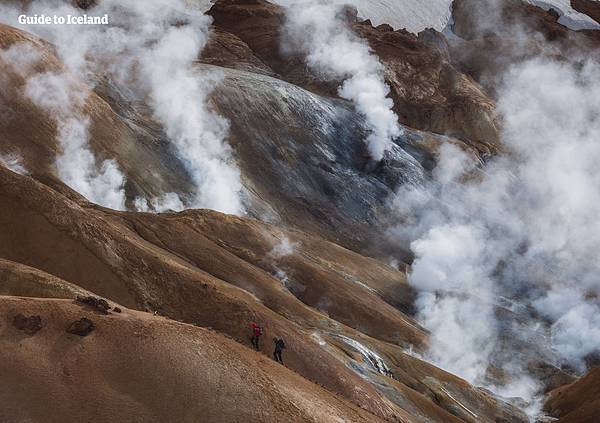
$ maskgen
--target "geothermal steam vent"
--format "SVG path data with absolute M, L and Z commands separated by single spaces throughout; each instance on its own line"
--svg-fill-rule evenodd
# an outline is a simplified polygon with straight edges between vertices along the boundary
M 519 0 L 215 0 L 53 0 L 26 2 L 0 1 L 0 405 L 0 422 L 178 422 L 208 422 L 597 423 L 600 412 L 600 259 L 600 170 L 600 62 L 600 12 L 597 1 Z

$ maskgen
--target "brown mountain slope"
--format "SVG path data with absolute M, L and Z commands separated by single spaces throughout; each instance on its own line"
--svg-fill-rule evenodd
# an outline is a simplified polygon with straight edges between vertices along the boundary
M 596 368 L 577 381 L 569 385 L 561 387 L 551 392 L 546 403 L 546 408 L 553 416 L 557 417 L 559 423 L 597 423 L 600 415 L 600 368 Z
M 0 258 L 0 295 L 20 296 L 50 298 L 75 298 L 78 296 L 87 296 L 93 294 L 75 285 L 67 282 L 61 279 L 34 268 Z
M 327 354 L 295 324 L 281 317 L 260 303 L 255 296 L 218 279 L 163 249 L 147 242 L 123 226 L 110 221 L 110 215 L 93 207 L 87 210 L 30 179 L 0 168 L 0 202 L 5 206 L 0 213 L 0 226 L 5 228 L 0 236 L 0 256 L 41 269 L 126 306 L 160 312 L 179 320 L 215 328 L 245 342 L 250 321 L 260 321 L 266 327 L 266 339 L 282 334 L 297 341 L 288 348 L 290 366 L 307 377 L 320 382 L 329 388 L 385 415 L 391 408 L 380 403 L 381 398 L 371 386 L 340 365 L 334 358 Z M 299 320 L 316 324 L 322 320 L 321 316 L 302 306 L 289 294 L 288 302 Z M 355 386 L 363 386 L 359 396 Z
M 353 26 L 354 30 L 369 43 L 386 68 L 386 79 L 391 88 L 395 106 L 394 109 L 403 122 L 418 129 L 454 136 L 472 143 L 482 153 L 489 153 L 495 151 L 499 142 L 499 126 L 495 116 L 495 104 L 487 95 L 471 78 L 455 68 L 449 61 L 443 51 L 438 51 L 435 47 L 412 34 L 402 31 L 390 31 L 383 27 L 374 28 L 368 21 Z M 444 35 L 436 34 L 440 39 L 444 40 Z
M 0 168 L 0 257 L 32 266 L 62 278 L 108 299 L 141 310 L 156 311 L 177 320 L 214 328 L 247 345 L 248 322 L 259 321 L 265 328 L 265 340 L 281 335 L 287 340 L 286 366 L 380 416 L 390 418 L 406 410 L 417 410 L 427 420 L 448 410 L 467 421 L 492 421 L 500 417 L 510 421 L 521 421 L 518 412 L 457 378 L 406 354 L 396 345 L 382 341 L 396 339 L 417 342 L 421 336 L 411 319 L 381 299 L 394 297 L 384 292 L 404 286 L 403 277 L 394 275 L 392 269 L 321 240 L 296 232 L 289 232 L 290 240 L 300 243 L 297 251 L 278 264 L 310 289 L 331 297 L 333 303 L 321 305 L 321 313 L 300 301 L 266 270 L 274 264 L 258 259 L 284 231 L 253 221 L 234 218 L 210 212 L 190 212 L 160 216 L 113 212 L 81 202 L 77 203 L 31 179 Z M 382 376 L 364 364 L 366 359 L 342 339 L 354 340 L 377 352 L 385 359 L 397 380 Z M 390 313 L 386 331 L 379 329 L 366 312 L 350 315 L 333 301 L 345 304 L 344 308 L 360 310 L 387 308 Z M 369 337 L 333 319 L 334 315 L 359 330 L 372 333 Z M 478 420 L 457 404 L 457 400 L 480 416 Z M 329 291 L 319 291 L 318 284 L 324 285 Z M 17 295 L 27 295 L 21 289 Z M 353 260 L 354 266 L 345 266 Z
M 22 48 L 11 55 L 0 55 L 0 106 L 5 110 L 0 121 L 0 154 L 17 154 L 29 172 L 57 189 L 62 189 L 55 172 L 54 161 L 61 148 L 56 138 L 56 123 L 47 112 L 35 106 L 24 94 L 26 78 L 51 73 L 65 75 L 72 85 L 70 89 L 77 95 L 86 95 L 85 106 L 79 112 L 90 118 L 90 147 L 99 162 L 106 159 L 115 159 L 127 177 L 126 191 L 130 200 L 138 195 L 152 197 L 174 189 L 189 191 L 191 183 L 189 177 L 171 151 L 168 142 L 160 136 L 160 129 L 152 128 L 129 113 L 131 120 L 118 115 L 111 106 L 81 81 L 67 71 L 55 54 L 52 46 L 31 34 L 0 23 L 0 51 L 12 48 Z M 128 160 L 134 154 L 137 160 Z M 72 196 L 72 191 L 63 191 Z M 151 167 L 154 172 L 146 172 Z
M 600 23 L 600 3 L 596 1 L 588 0 L 571 0 L 571 4 L 574 9 L 589 16 L 590 17 Z
M 35 269 L 5 260 L 0 260 L 0 295 L 52 298 L 67 298 L 74 299 L 78 296 L 94 296 L 94 294 L 84 290 L 61 279 Z M 431 399 L 399 382 L 395 382 L 391 385 L 396 391 L 396 399 L 412 417 L 410 421 L 419 421 L 421 417 L 427 421 L 460 422 L 461 420 L 439 407 L 432 406 Z M 418 389 L 419 379 L 431 379 L 437 378 L 444 380 L 443 374 L 425 363 L 421 366 L 415 366 L 416 360 L 409 363 L 402 363 L 390 362 L 398 380 L 405 380 Z M 332 344 L 345 354 L 351 355 L 356 353 L 334 337 L 330 337 Z M 381 378 L 380 383 L 390 384 L 391 378 Z M 455 386 L 458 390 L 469 389 L 465 383 L 464 387 Z M 391 353 L 391 359 L 395 360 L 392 348 Z M 402 368 L 406 369 L 412 376 L 408 375 Z M 0 304 L 6 298 L 0 297 Z M 439 401 L 443 404 L 444 399 L 440 397 Z M 352 364 L 352 359 L 347 361 Z M 85 310 L 86 306 L 81 306 Z M 386 359 L 389 359 L 386 353 Z M 111 306 L 115 306 L 114 302 Z
M 225 422 L 292 421 L 297 422 L 380 422 L 377 417 L 336 396 L 283 367 L 214 332 L 127 309 L 118 314 L 101 315 L 67 300 L 49 300 L 0 297 L 0 348 L 3 352 L 0 367 L 3 382 L 0 391 L 0 421 L 91 422 L 107 421 L 148 422 L 196 422 L 200 421 Z M 20 313 L 26 316 L 37 315 L 42 319 L 43 328 L 34 335 L 28 335 L 12 326 L 12 318 Z M 66 333 L 65 329 L 74 321 L 84 317 L 92 320 L 96 328 L 87 338 Z M 409 416 L 402 416 L 402 421 L 410 421 Z
M 385 289 L 389 298 L 405 310 L 410 309 L 411 299 L 410 289 L 403 274 L 376 261 L 351 252 L 336 245 L 298 231 L 284 231 L 263 223 L 204 211 L 190 211 L 174 215 L 157 216 L 145 215 L 128 215 L 127 219 L 141 236 L 154 244 L 159 245 L 212 275 L 254 294 L 269 307 L 278 312 L 286 308 L 291 311 L 294 306 L 285 306 L 290 292 L 304 303 L 320 311 L 335 320 L 376 338 L 408 347 L 413 346 L 420 349 L 425 341 L 425 332 L 415 321 L 386 302 L 378 295 L 377 288 Z M 277 250 L 287 238 L 292 245 L 288 254 L 278 258 Z M 279 271 L 282 280 L 276 277 Z
M 203 63 L 226 67 L 271 76 L 276 76 L 275 72 L 271 69 L 258 58 L 247 45 L 234 34 L 224 31 L 215 27 L 209 39 L 207 44 L 202 52 L 202 59 Z
M 368 41 L 371 47 L 386 66 L 386 79 L 391 88 L 396 111 L 402 122 L 414 128 L 452 135 L 477 143 L 482 151 L 488 151 L 490 145 L 498 142 L 497 126 L 494 115 L 494 103 L 466 76 L 455 69 L 438 50 L 405 31 L 392 31 L 386 25 L 374 29 L 369 22 L 359 23 L 354 15 L 349 23 L 358 34 Z M 236 35 L 265 63 L 286 80 L 318 93 L 335 96 L 338 83 L 334 81 L 323 82 L 306 67 L 303 58 L 296 56 L 289 56 L 282 53 L 281 35 L 285 14 L 281 8 L 264 0 L 241 1 L 237 0 L 218 0 L 208 13 L 212 16 L 216 27 Z
M 223 77 L 210 98 L 215 110 L 230 121 L 230 132 L 226 141 L 233 148 L 244 188 L 242 198 L 249 216 L 314 232 L 341 245 L 362 252 L 393 254 L 400 260 L 406 255 L 381 241 L 388 199 L 400 182 L 422 179 L 425 171 L 420 161 L 432 161 L 434 146 L 450 141 L 446 137 L 406 129 L 406 137 L 392 154 L 372 172 L 365 169 L 364 121 L 348 101 L 320 96 L 279 79 L 270 77 L 249 48 L 234 35 L 217 30 L 207 50 L 212 56 L 203 60 L 230 68 L 204 64 L 195 65 L 194 72 L 219 72 Z M 89 96 L 80 114 L 90 119 L 89 147 L 95 154 L 97 167 L 105 158 L 115 159 L 127 181 L 124 186 L 128 209 L 133 209 L 136 196 L 151 198 L 173 192 L 185 199 L 191 199 L 196 192 L 185 163 L 186 158 L 178 154 L 158 123 L 153 120 L 151 108 L 143 103 L 143 93 L 134 93 L 127 87 L 121 87 L 108 75 L 85 75 L 95 80 L 94 91 L 73 75 L 66 74 L 73 84 L 73 94 Z M 24 96 L 25 78 L 64 69 L 51 46 L 32 35 L 8 26 L 0 26 L 0 39 L 4 48 L 17 45 L 30 46 L 42 56 L 34 69 L 21 69 L 18 65 L 22 51 L 0 54 L 0 66 L 4 72 L 0 82 L 0 103 L 4 111 L 0 120 L 0 154 L 21 156 L 25 168 L 37 179 L 72 197 L 77 195 L 59 183 L 55 161 L 60 152 L 55 120 Z M 412 155 L 403 149 L 409 145 L 414 149 L 428 151 Z

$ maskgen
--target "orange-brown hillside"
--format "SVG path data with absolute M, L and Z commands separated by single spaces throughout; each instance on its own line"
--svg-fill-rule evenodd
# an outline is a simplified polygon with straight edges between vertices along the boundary
M 507 56 L 517 60 L 512 35 L 477 29 L 480 2 L 455 0 L 454 29 L 462 41 L 428 29 L 417 35 L 361 20 L 348 8 L 347 25 L 367 42 L 381 61 L 403 132 L 381 162 L 373 164 L 365 150 L 366 122 L 352 103 L 337 96 L 338 81 L 322 81 L 299 56 L 285 54 L 280 45 L 285 16 L 283 9 L 264 0 L 216 0 L 208 12 L 214 20 L 208 44 L 189 72 L 218 72 L 223 78 L 209 95 L 207 107 L 230 121 L 225 139 L 240 174 L 245 215 L 238 217 L 207 210 L 157 213 L 134 212 L 137 197 L 149 200 L 171 192 L 190 199 L 196 191 L 184 154 L 177 152 L 141 92 L 108 73 L 78 76 L 68 70 L 53 45 L 23 30 L 0 23 L 0 272 L 0 422 L 193 422 L 302 422 L 521 423 L 528 421 L 517 399 L 503 399 L 423 360 L 431 335 L 415 319 L 415 294 L 406 277 L 412 258 L 409 246 L 386 236 L 392 218 L 398 226 L 398 217 L 390 205 L 402 184 L 427 182 L 444 142 L 460 146 L 477 163 L 502 150 L 493 83 Z M 88 145 L 97 160 L 114 159 L 125 177 L 126 212 L 95 206 L 60 180 L 55 158 L 61 153 L 56 118 L 34 105 L 24 92 L 28 77 L 46 72 L 59 72 L 72 82 L 73 93 L 87 97 L 79 113 L 90 121 Z M 552 390 L 546 408 L 563 423 L 592 422 L 598 411 L 598 371 L 568 386 L 574 377 L 547 363 L 535 363 Z M 520 15 L 535 32 L 530 53 L 538 52 L 538 35 L 566 57 L 578 42 L 595 45 L 598 33 L 568 31 L 553 14 L 515 0 L 507 0 L 502 19 Z M 94 328 L 86 337 L 66 332 L 70 325 L 83 317 L 93 322 Z M 257 322 L 264 328 L 260 352 L 252 351 L 249 323 Z M 285 340 L 284 367 L 272 360 L 274 336 Z M 37 52 L 30 67 L 17 60 L 20 47 Z M 81 302 L 83 297 L 111 305 L 107 315 Z M 1 160 L 17 156 L 25 172 L 13 172 Z M 501 385 L 505 369 L 490 367 L 489 378 Z M 80 7 L 93 8 L 94 1 L 76 1 Z M 578 7 L 593 7 L 585 0 Z
M 571 384 L 558 388 L 550 393 L 545 406 L 552 416 L 557 417 L 559 423 L 593 423 L 597 422 L 600 415 L 600 368 L 595 368 L 582 378 Z
M 124 309 L 119 313 L 101 314 L 68 300 L 0 297 L 0 321 L 2 360 L 0 367 L 3 382 L 0 391 L 0 420 L 5 422 L 28 421 L 63 422 L 101 421 L 146 422 L 234 422 L 267 421 L 322 422 L 377 422 L 379 418 L 278 364 L 213 331 L 179 323 L 146 313 Z M 42 327 L 37 333 L 29 334 L 15 327 L 12 320 L 18 314 L 41 317 Z M 96 328 L 85 337 L 65 332 L 71 322 L 88 317 Z M 406 415 L 401 421 L 411 421 Z
M 263 354 L 270 356 L 269 340 L 274 336 L 285 337 L 288 348 L 285 353 L 287 366 L 301 375 L 380 417 L 393 419 L 409 411 L 419 418 L 450 419 L 449 412 L 474 423 L 471 411 L 492 421 L 499 416 L 519 416 L 516 410 L 454 377 L 405 353 L 399 345 L 420 349 L 426 341 L 426 333 L 402 310 L 411 296 L 404 277 L 393 269 L 306 233 L 285 230 L 251 220 L 236 218 L 208 211 L 189 211 L 178 214 L 153 215 L 109 211 L 82 201 L 74 201 L 29 177 L 0 168 L 0 223 L 5 230 L 0 233 L 0 256 L 5 258 L 1 266 L 12 282 L 1 285 L 3 294 L 72 298 L 78 292 L 74 285 L 133 309 L 154 312 L 172 319 L 215 329 L 248 346 L 248 323 L 258 321 L 265 327 Z M 383 357 L 395 377 L 384 376 L 364 363 L 366 358 L 346 340 L 358 341 Z M 269 252 L 279 244 L 283 236 L 288 237 L 295 249 L 284 257 L 269 259 Z M 288 287 L 276 276 L 275 267 L 285 271 L 297 287 Z M 28 285 L 15 284 L 15 277 L 27 281 Z M 57 277 L 71 284 L 60 284 Z M 467 412 L 457 401 L 469 408 Z

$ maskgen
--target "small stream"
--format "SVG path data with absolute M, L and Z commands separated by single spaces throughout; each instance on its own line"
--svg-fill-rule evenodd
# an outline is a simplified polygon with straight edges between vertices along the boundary
M 351 338 L 347 337 L 343 335 L 336 335 L 346 343 L 360 353 L 363 357 L 365 362 L 370 368 L 379 373 L 386 376 L 390 376 L 392 373 L 390 369 L 386 364 L 384 360 L 378 354 L 361 343 Z

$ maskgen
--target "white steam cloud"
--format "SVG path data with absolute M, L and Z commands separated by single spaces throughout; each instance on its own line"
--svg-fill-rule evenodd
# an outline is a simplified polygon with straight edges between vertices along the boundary
M 344 79 L 338 90 L 339 96 L 353 102 L 358 112 L 365 116 L 370 133 L 366 141 L 371 157 L 376 160 L 380 160 L 387 149 L 391 147 L 393 139 L 401 135 L 401 131 L 397 117 L 393 111 L 393 102 L 388 96 L 391 91 L 384 78 L 384 67 L 365 41 L 361 39 L 349 29 L 344 18 L 344 9 L 341 5 L 330 2 L 315 0 L 298 1 L 286 8 L 287 16 L 285 27 L 289 48 L 303 52 L 306 56 L 308 66 L 325 79 Z
M 36 75 L 27 80 L 25 88 L 25 94 L 36 106 L 48 113 L 55 122 L 57 129 L 57 138 L 63 151 L 56 157 L 56 164 L 58 175 L 62 181 L 92 202 L 114 209 L 125 210 L 125 193 L 123 188 L 125 179 L 118 166 L 114 160 L 104 160 L 98 169 L 95 156 L 89 147 L 89 131 L 90 121 L 83 111 L 86 98 L 86 91 L 76 84 L 70 75 L 50 72 Z
M 211 20 L 184 0 L 154 0 L 142 2 L 134 1 L 100 0 L 96 6 L 86 11 L 88 15 L 110 15 L 111 25 L 83 26 L 54 25 L 48 26 L 32 26 L 24 28 L 56 44 L 59 56 L 71 71 L 89 83 L 93 83 L 92 75 L 107 75 L 115 81 L 134 88 L 135 92 L 151 106 L 156 120 L 162 124 L 179 157 L 185 165 L 197 189 L 190 196 L 167 192 L 154 199 L 135 199 L 134 206 L 138 209 L 161 211 L 167 208 L 179 210 L 188 207 L 213 209 L 227 213 L 238 214 L 242 213 L 240 173 L 233 160 L 231 149 L 225 141 L 228 134 L 228 122 L 213 111 L 208 104 L 208 98 L 220 78 L 213 72 L 201 72 L 193 66 L 207 42 Z M 80 15 L 85 12 L 61 1 L 46 0 L 31 3 L 24 11 L 28 14 Z M 1 20 L 10 25 L 16 25 L 16 17 L 21 11 L 0 5 Z M 79 128 L 79 132 L 85 132 L 87 128 Z
M 490 264 L 485 260 L 487 245 L 487 234 L 479 227 L 459 223 L 455 224 L 450 223 L 434 227 L 420 239 L 414 242 L 411 246 L 417 257 L 410 278 L 411 284 L 421 291 L 415 305 L 420 312 L 419 319 L 425 327 L 433 331 L 434 336 L 430 351 L 431 358 L 452 373 L 460 375 L 470 381 L 476 381 L 482 378 L 495 343 L 496 333 L 492 308 L 480 304 L 489 304 L 493 291 L 493 283 L 489 275 L 493 269 L 485 268 Z M 441 296 L 439 290 L 445 290 Z
M 300 244 L 292 241 L 286 236 L 282 234 L 282 238 L 271 250 L 266 256 L 267 260 L 271 262 L 275 277 L 281 281 L 284 286 L 289 288 L 291 282 L 291 278 L 287 271 L 281 268 L 280 261 L 284 258 L 295 253 L 295 251 L 299 248 Z
M 278 244 L 277 243 L 269 253 L 268 256 L 274 259 L 279 259 L 290 255 L 294 253 L 299 246 L 299 244 L 291 241 L 288 237 L 284 235 Z
M 212 73 L 198 77 L 192 67 L 207 41 L 207 26 L 204 22 L 204 27 L 190 26 L 169 29 L 153 49 L 140 61 L 144 80 L 149 82 L 151 103 L 157 118 L 164 125 L 168 137 L 172 140 L 191 173 L 198 190 L 192 206 L 215 209 L 227 213 L 240 214 L 243 209 L 239 194 L 242 189 L 239 170 L 231 164 L 231 150 L 225 142 L 229 127 L 226 120 L 208 109 L 208 96 L 213 87 L 219 82 L 219 75 Z
M 0 164 L 12 171 L 19 174 L 24 175 L 29 175 L 29 173 L 22 163 L 21 159 L 18 155 L 14 154 L 2 155 L 0 153 Z
M 585 370 L 586 358 L 600 350 L 600 219 L 600 117 L 600 98 L 599 63 L 589 60 L 582 66 L 538 60 L 531 60 L 510 69 L 500 90 L 499 110 L 504 120 L 503 142 L 511 153 L 495 159 L 480 169 L 461 149 L 449 144 L 443 147 L 430 185 L 425 188 L 404 188 L 397 194 L 396 205 L 405 222 L 394 230 L 394 235 L 410 242 L 415 258 L 409 280 L 419 293 L 417 302 L 419 318 L 432 333 L 429 359 L 476 384 L 491 385 L 486 373 L 491 361 L 512 376 L 512 385 L 491 387 L 501 394 L 511 393 L 531 399 L 540 385 L 527 375 L 527 357 L 501 352 L 502 325 L 507 323 L 496 314 L 501 307 L 527 319 L 511 325 L 512 336 L 536 336 L 549 345 L 556 364 L 567 364 L 581 371 Z M 538 342 L 528 338 L 531 346 Z
M 138 196 L 134 201 L 135 210 L 141 212 L 148 212 L 152 211 L 159 213 L 173 211 L 179 212 L 185 209 L 185 206 L 179 196 L 174 193 L 167 193 L 161 196 L 153 198 L 149 203 L 147 199 Z
M 62 150 L 56 158 L 56 166 L 59 178 L 66 184 L 91 201 L 106 207 L 121 210 L 125 209 L 124 177 L 115 161 L 107 159 L 97 166 L 96 159 L 89 147 L 89 118 L 85 115 L 84 106 L 89 91 L 66 73 L 49 72 L 39 73 L 34 70 L 41 59 L 40 53 L 29 44 L 20 43 L 0 52 L 0 60 L 10 66 L 16 72 L 26 78 L 24 94 L 31 102 L 49 115 L 56 127 L 56 137 Z

